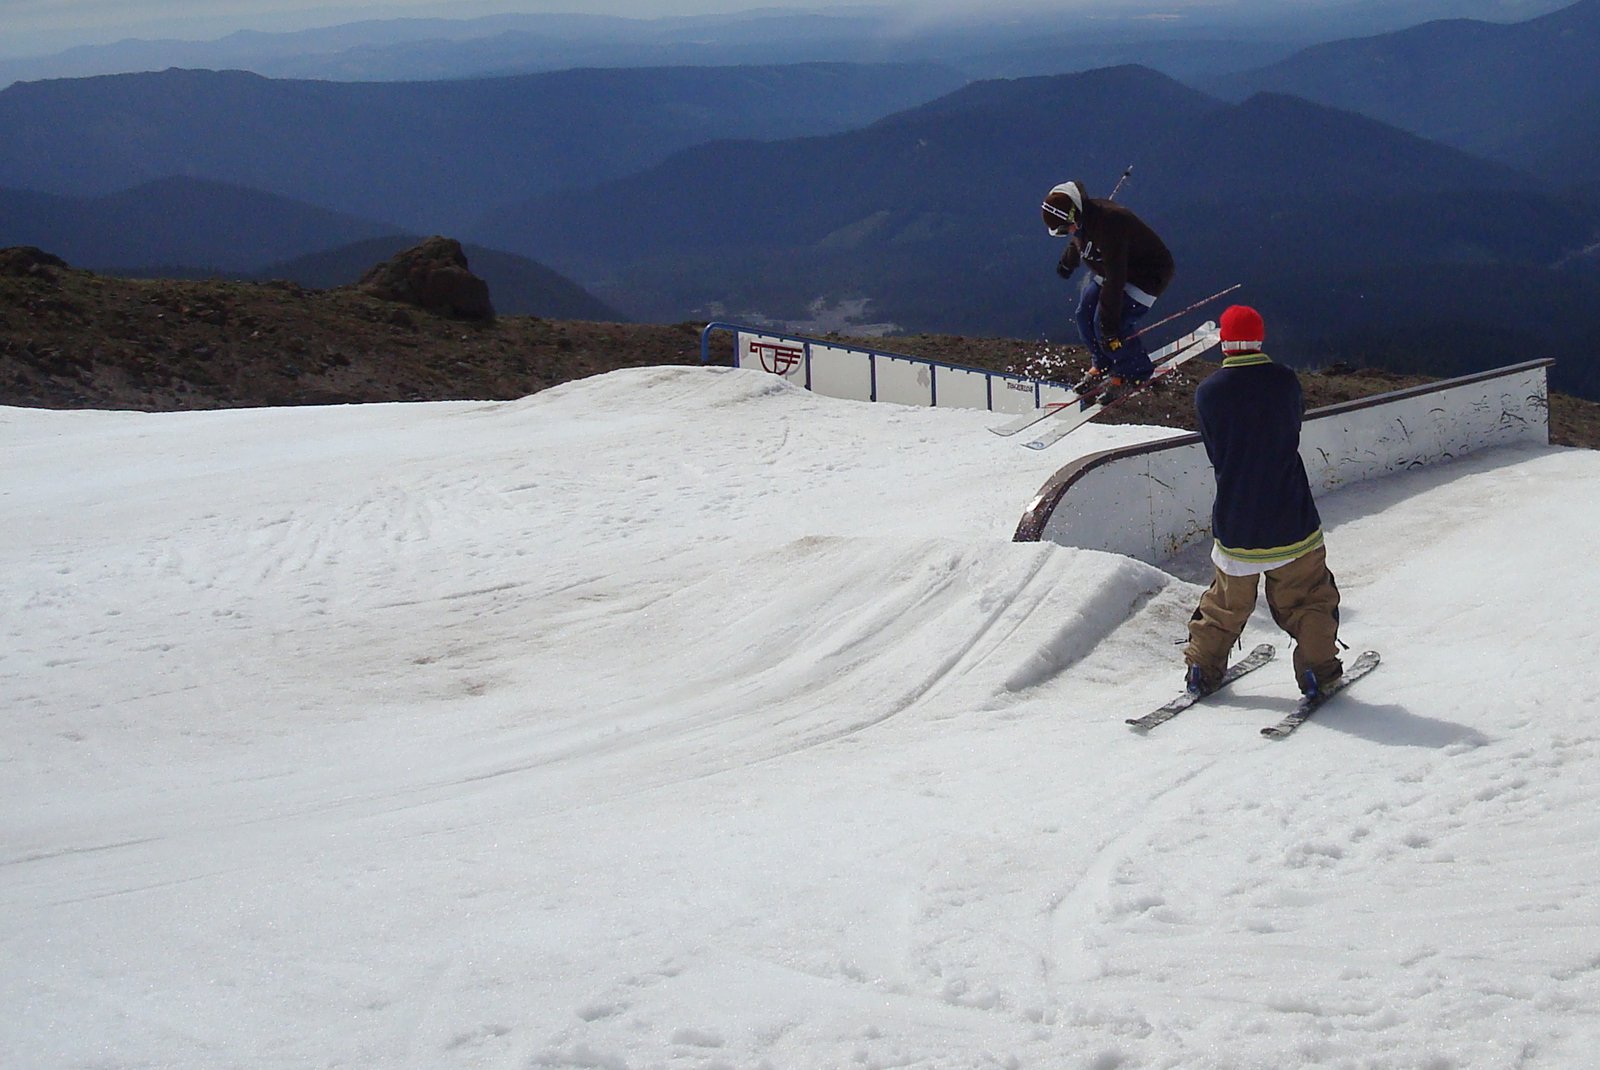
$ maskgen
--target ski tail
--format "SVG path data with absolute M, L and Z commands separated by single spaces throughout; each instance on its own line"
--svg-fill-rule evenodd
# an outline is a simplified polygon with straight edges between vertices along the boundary
M 1157 709 L 1141 717 L 1127 719 L 1126 723 L 1136 731 L 1145 732 L 1171 719 L 1191 706 L 1215 694 L 1241 677 L 1265 665 L 1273 659 L 1276 650 L 1272 644 L 1263 643 L 1257 646 L 1252 652 L 1229 667 L 1216 687 L 1200 695 L 1185 691 Z

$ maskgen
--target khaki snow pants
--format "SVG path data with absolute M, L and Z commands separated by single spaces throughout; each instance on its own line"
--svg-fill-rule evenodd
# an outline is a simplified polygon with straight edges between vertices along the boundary
M 1301 557 L 1264 573 L 1266 596 L 1272 619 L 1295 640 L 1293 659 L 1295 679 L 1301 682 L 1307 669 L 1315 672 L 1319 683 L 1324 683 L 1343 673 L 1337 650 L 1339 593 L 1334 579 L 1326 564 L 1325 548 L 1320 546 Z M 1188 624 L 1189 641 L 1185 649 L 1186 664 L 1199 665 L 1207 680 L 1215 680 L 1226 668 L 1230 650 L 1238 640 L 1257 602 L 1258 575 L 1234 576 L 1218 570 Z

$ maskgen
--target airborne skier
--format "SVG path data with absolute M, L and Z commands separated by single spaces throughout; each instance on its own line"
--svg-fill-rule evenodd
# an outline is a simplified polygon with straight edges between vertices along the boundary
M 1153 229 L 1129 209 L 1113 200 L 1087 197 L 1080 182 L 1070 181 L 1055 185 L 1041 204 L 1044 222 L 1050 235 L 1069 238 L 1069 245 L 1057 264 L 1057 274 L 1070 279 L 1081 261 L 1093 276 L 1081 295 L 1075 315 L 1079 332 L 1091 353 L 1091 369 L 1079 388 L 1080 393 L 1110 375 L 1113 387 L 1148 380 L 1153 369 L 1143 342 L 1133 330 L 1171 281 L 1175 268 L 1171 253 Z

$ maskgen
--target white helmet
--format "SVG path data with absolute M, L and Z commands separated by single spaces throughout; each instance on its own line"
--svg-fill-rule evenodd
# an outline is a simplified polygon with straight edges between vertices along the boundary
M 1085 198 L 1081 184 L 1076 181 L 1069 181 L 1057 185 L 1048 193 L 1042 204 L 1043 219 L 1050 234 L 1059 237 L 1068 236 L 1072 227 L 1076 226 L 1080 221 Z

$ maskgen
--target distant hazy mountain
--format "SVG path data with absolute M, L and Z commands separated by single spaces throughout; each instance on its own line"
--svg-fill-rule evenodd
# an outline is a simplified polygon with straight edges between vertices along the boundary
M 626 182 L 548 196 L 486 221 L 483 232 L 512 250 L 537 249 L 544 260 L 642 319 L 755 316 L 795 322 L 866 298 L 866 318 L 915 330 L 1072 339 L 1067 308 L 1077 290 L 1053 275 L 1060 244 L 1044 234 L 1036 206 L 1051 185 L 1071 176 L 1103 194 L 1129 162 L 1136 168 L 1121 196 L 1168 238 L 1180 268 L 1165 306 L 1171 310 L 1234 281 L 1274 311 L 1274 336 L 1286 357 L 1332 360 L 1376 331 L 1385 343 L 1437 327 L 1444 343 L 1429 359 L 1461 366 L 1524 358 L 1581 336 L 1600 293 L 1600 279 L 1561 273 L 1553 266 L 1596 234 L 1597 214 L 1553 198 L 1536 179 L 1351 113 L 1269 93 L 1232 106 L 1139 67 L 1079 75 L 976 84 L 937 101 L 847 134 L 771 144 L 722 143 L 691 149 Z
M 884 14 L 756 11 L 742 14 L 644 19 L 582 14 L 515 14 L 463 19 L 406 19 L 374 20 L 289 32 L 238 32 L 215 40 L 130 39 L 29 58 L 0 60 L 0 82 L 162 70 L 171 67 L 244 70 L 274 78 L 348 80 L 409 80 L 474 78 L 591 66 L 768 65 L 812 60 L 855 61 L 865 56 L 864 43 L 885 35 Z
M 487 282 L 496 311 L 503 315 L 536 315 L 544 318 L 620 322 L 627 318 L 567 278 L 527 258 L 473 244 L 463 244 L 471 272 Z M 251 274 L 258 279 L 289 279 L 313 289 L 329 289 L 356 283 L 370 268 L 419 243 L 423 235 L 389 235 L 302 256 L 293 260 L 273 264 Z
M 334 213 L 246 188 L 174 177 L 104 197 L 78 198 L 0 189 L 0 247 L 31 245 L 52 252 L 76 267 L 137 277 L 289 279 L 311 288 L 326 289 L 355 283 L 369 268 L 420 242 L 423 236 L 391 233 L 380 224 Z M 496 309 L 503 314 L 620 322 L 627 318 L 570 280 L 529 258 L 478 245 L 464 245 L 472 272 L 488 282 Z
M 587 70 L 461 82 L 341 83 L 274 80 L 240 72 L 182 71 L 17 84 L 0 93 L 0 186 L 74 195 L 103 194 L 169 175 L 183 175 L 254 188 L 416 232 L 449 233 L 488 208 L 577 183 L 590 184 L 640 169 L 681 148 L 717 137 L 780 138 L 845 130 L 937 96 L 962 82 L 952 71 L 928 66 L 810 65 L 772 67 Z
M 0 246 L 33 245 L 58 255 L 72 265 L 93 270 L 112 270 L 158 265 L 182 265 L 225 272 L 247 272 L 279 260 L 388 233 L 392 227 L 238 186 L 184 178 L 167 178 L 108 195 L 76 197 L 0 188 Z
M 953 278 L 1011 255 L 1048 258 L 1054 245 L 1038 223 L 1037 203 L 1053 184 L 1071 176 L 1102 195 L 1130 162 L 1136 169 L 1122 197 L 1170 233 L 1193 235 L 1191 257 L 1214 255 L 1207 247 L 1271 214 L 1272 207 L 1322 198 L 1310 219 L 1299 206 L 1291 223 L 1327 241 L 1352 232 L 1388 197 L 1432 193 L 1475 196 L 1486 190 L 1537 190 L 1537 183 L 1525 176 L 1355 115 L 1281 96 L 1266 95 L 1232 106 L 1145 69 L 1129 67 L 1066 76 L 977 83 L 937 101 L 843 135 L 775 143 L 728 142 L 698 147 L 623 182 L 549 195 L 485 220 L 481 232 L 510 250 L 539 249 L 541 259 L 577 277 L 611 278 L 617 290 L 644 302 L 656 288 L 635 274 L 660 263 L 675 302 L 749 299 L 781 278 L 812 278 L 816 287 L 833 278 L 821 265 L 841 254 L 846 276 L 915 272 L 907 261 L 918 260 L 931 276 Z M 984 292 L 968 297 L 942 294 L 927 307 L 942 310 L 938 329 L 971 330 L 987 317 L 1009 315 Z M 726 251 L 751 252 L 777 261 L 754 273 L 737 263 L 717 268 Z M 702 253 L 711 260 L 708 278 L 666 267 Z M 902 292 L 890 300 L 902 316 L 919 302 Z M 848 265 L 870 259 L 876 272 Z
M 936 15 L 890 7 L 836 8 L 816 11 L 765 8 L 729 14 L 644 19 L 572 14 L 501 15 L 481 18 L 376 20 L 286 33 L 240 32 L 212 41 L 126 40 L 29 58 L 0 59 L 0 87 L 15 81 L 162 70 L 172 67 L 246 70 L 271 77 L 355 81 L 453 79 L 587 67 L 762 65 L 803 62 L 932 62 L 952 66 L 973 78 L 1063 73 L 1125 63 L 1142 63 L 1178 77 L 1199 77 L 1263 65 L 1311 43 L 1395 30 L 1431 19 L 1468 17 L 1507 21 L 1552 11 L 1562 0 L 1363 0 L 1182 6 L 1157 19 L 1132 8 L 1032 8 L 1003 1 L 997 4 L 945 9 Z
M 1575 182 L 1600 178 L 1600 153 L 1595 152 L 1593 123 L 1583 121 L 1600 112 L 1600 0 L 1583 0 L 1564 9 L 1512 25 L 1463 20 L 1432 22 L 1396 33 L 1319 45 L 1266 68 L 1205 81 L 1207 88 L 1236 99 L 1264 90 L 1288 93 L 1366 115 L 1420 135 L 1528 170 L 1559 167 L 1551 180 Z M 1567 143 L 1576 133 L 1582 141 L 1579 152 Z
M 1020 220 L 1034 220 L 1042 193 L 1065 177 L 1078 177 L 1102 192 L 1132 158 L 1125 153 L 1202 120 L 1225 105 L 1149 70 L 1122 68 L 1065 77 L 977 83 L 939 100 L 841 135 L 770 143 L 720 142 L 681 152 L 660 166 L 617 183 L 544 197 L 487 218 L 482 227 L 508 249 L 545 247 L 551 262 L 587 264 L 603 274 L 617 265 L 729 248 L 844 249 L 921 241 L 948 230 L 1002 237 L 1014 232 Z M 1139 115 L 1137 137 L 1125 120 Z M 960 262 L 946 260 L 938 268 L 957 269 Z
M 1587 199 L 1600 207 L 1600 94 L 1574 103 L 1553 112 L 1549 118 L 1541 122 L 1532 121 L 1507 138 L 1499 152 L 1501 158 L 1512 161 L 1560 186 L 1573 196 Z

